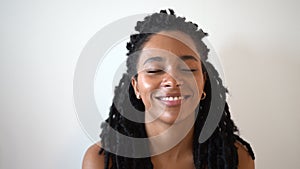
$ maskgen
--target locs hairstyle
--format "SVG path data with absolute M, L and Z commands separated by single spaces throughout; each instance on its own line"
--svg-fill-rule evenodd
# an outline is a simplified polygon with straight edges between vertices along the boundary
M 101 126 L 103 131 L 100 135 L 102 147 L 98 154 L 104 154 L 105 160 L 105 168 L 120 169 L 152 169 L 151 157 L 135 158 L 123 157 L 114 152 L 137 152 L 137 145 L 119 136 L 116 132 L 120 133 L 126 136 L 137 138 L 146 138 L 147 136 L 143 121 L 145 108 L 142 101 L 137 99 L 131 84 L 131 77 L 138 77 L 136 65 L 139 57 L 138 51 L 142 50 L 144 43 L 153 35 L 162 31 L 174 30 L 183 32 L 190 36 L 196 45 L 197 50 L 201 58 L 203 73 L 207 76 L 204 90 L 206 93 L 206 98 L 200 102 L 196 112 L 197 117 L 194 126 L 193 152 L 194 164 L 197 169 L 236 169 L 238 165 L 238 156 L 235 144 L 238 141 L 246 146 L 251 157 L 254 159 L 254 154 L 249 144 L 238 136 L 238 130 L 231 118 L 228 105 L 226 101 L 226 96 L 227 90 L 223 85 L 218 73 L 212 65 L 207 60 L 209 50 L 202 40 L 207 34 L 195 24 L 191 22 L 187 22 L 185 18 L 176 16 L 173 10 L 169 9 L 170 11 L 162 10 L 149 16 L 145 17 L 143 21 L 138 21 L 135 29 L 138 33 L 130 36 L 130 40 L 127 44 L 128 53 L 127 54 L 127 72 L 123 74 L 118 86 L 115 89 L 113 101 L 110 110 L 108 119 Z M 199 143 L 198 139 L 209 111 L 212 113 L 221 113 L 221 119 L 213 133 L 204 143 Z M 225 106 L 211 106 L 212 101 L 219 103 L 225 103 Z M 217 94 L 217 98 L 212 98 L 212 89 Z M 147 142 L 143 145 L 146 152 L 148 148 Z M 131 119 L 125 118 L 131 116 Z

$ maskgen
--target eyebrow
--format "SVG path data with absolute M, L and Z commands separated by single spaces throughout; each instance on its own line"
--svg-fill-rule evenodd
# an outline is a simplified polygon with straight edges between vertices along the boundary
M 155 61 L 162 62 L 164 59 L 162 57 L 158 56 L 154 57 L 152 57 L 147 59 L 144 63 L 144 65 L 147 63 Z
M 190 55 L 184 55 L 179 58 L 184 61 L 189 60 L 194 60 L 198 62 L 198 61 L 194 56 Z
M 147 63 L 155 61 L 160 62 L 161 62 L 165 59 L 159 56 L 155 56 L 157 57 L 152 57 L 147 59 L 144 63 L 143 65 L 145 65 Z M 184 56 L 180 56 L 180 59 L 184 61 L 189 60 L 193 60 L 198 62 L 198 61 L 194 56 L 190 55 L 182 55 Z

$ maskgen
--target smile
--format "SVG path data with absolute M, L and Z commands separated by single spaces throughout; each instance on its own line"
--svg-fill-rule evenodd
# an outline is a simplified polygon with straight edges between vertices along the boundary
M 168 106 L 178 106 L 182 104 L 184 100 L 185 100 L 189 97 L 191 97 L 187 95 L 185 96 L 165 96 L 157 97 L 157 99 L 161 101 L 164 104 Z
M 173 97 L 172 96 L 168 97 L 161 97 L 158 99 L 165 101 L 173 101 L 174 100 L 175 101 L 184 99 L 185 98 L 181 96 L 177 96 Z

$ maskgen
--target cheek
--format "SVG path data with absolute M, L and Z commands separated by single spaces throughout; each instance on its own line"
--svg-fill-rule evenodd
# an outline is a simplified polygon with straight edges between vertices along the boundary
M 190 81 L 190 85 L 193 91 L 198 93 L 198 95 L 200 98 L 204 89 L 204 83 L 205 85 L 204 79 L 202 75 L 196 75 L 192 77 L 189 81 Z
M 202 92 L 204 88 L 205 83 L 203 78 L 202 77 L 198 79 L 197 80 L 197 85 L 200 93 L 201 92 Z
M 157 78 L 153 78 L 141 75 L 142 76 L 138 76 L 138 86 L 139 92 L 141 95 L 143 101 L 145 105 L 149 103 L 151 98 L 151 95 L 159 88 L 160 84 L 159 79 Z
M 149 78 L 143 76 L 139 76 L 138 81 L 139 81 L 138 85 L 139 83 L 139 88 L 141 93 L 141 95 L 143 91 L 150 90 L 152 87 L 153 89 L 153 80 L 152 80 Z

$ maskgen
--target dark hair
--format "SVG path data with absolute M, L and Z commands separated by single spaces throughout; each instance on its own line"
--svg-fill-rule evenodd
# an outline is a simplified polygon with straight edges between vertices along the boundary
M 193 152 L 194 165 L 198 169 L 235 169 L 238 165 L 238 158 L 237 149 L 234 144 L 237 140 L 246 146 L 250 155 L 254 160 L 254 155 L 250 145 L 238 136 L 238 130 L 231 118 L 228 105 L 226 101 L 226 96 L 227 90 L 223 85 L 218 73 L 213 66 L 207 60 L 209 50 L 202 40 L 208 34 L 199 29 L 197 25 L 191 22 L 186 22 L 184 17 L 177 17 L 173 10 L 169 9 L 169 14 L 166 10 L 162 10 L 158 13 L 155 13 L 149 16 L 145 17 L 143 21 L 138 21 L 135 30 L 139 32 L 130 36 L 130 42 L 127 43 L 128 54 L 127 63 L 127 72 L 123 74 L 118 86 L 115 89 L 115 94 L 106 123 L 102 123 L 102 132 L 100 135 L 102 147 L 99 153 L 104 153 L 106 169 L 111 165 L 113 169 L 129 168 L 134 169 L 138 169 L 142 168 L 149 169 L 153 168 L 150 157 L 140 158 L 136 158 L 124 157 L 114 153 L 122 149 L 128 152 L 135 152 L 137 148 L 133 143 L 129 143 L 118 135 L 113 132 L 113 130 L 130 137 L 139 138 L 146 138 L 147 136 L 144 123 L 143 123 L 145 107 L 142 101 L 136 98 L 131 82 L 131 77 L 137 77 L 137 69 L 136 67 L 139 56 L 136 52 L 142 49 L 144 43 L 153 35 L 162 31 L 170 31 L 174 30 L 183 32 L 191 37 L 195 44 L 198 52 L 201 58 L 203 73 L 206 74 L 206 82 L 204 88 L 206 94 L 206 98 L 200 102 L 194 127 Z M 198 139 L 207 117 L 209 111 L 213 113 L 221 113 L 221 119 L 217 127 L 214 131 L 210 138 L 203 143 L 199 143 Z M 134 114 L 134 120 L 126 118 L 129 114 Z M 216 92 L 218 97 L 212 99 L 212 92 Z M 218 106 L 211 106 L 212 102 L 216 102 Z M 143 146 L 147 149 L 147 141 Z M 109 165 L 110 159 L 112 163 Z M 124 146 L 125 144 L 130 146 Z

